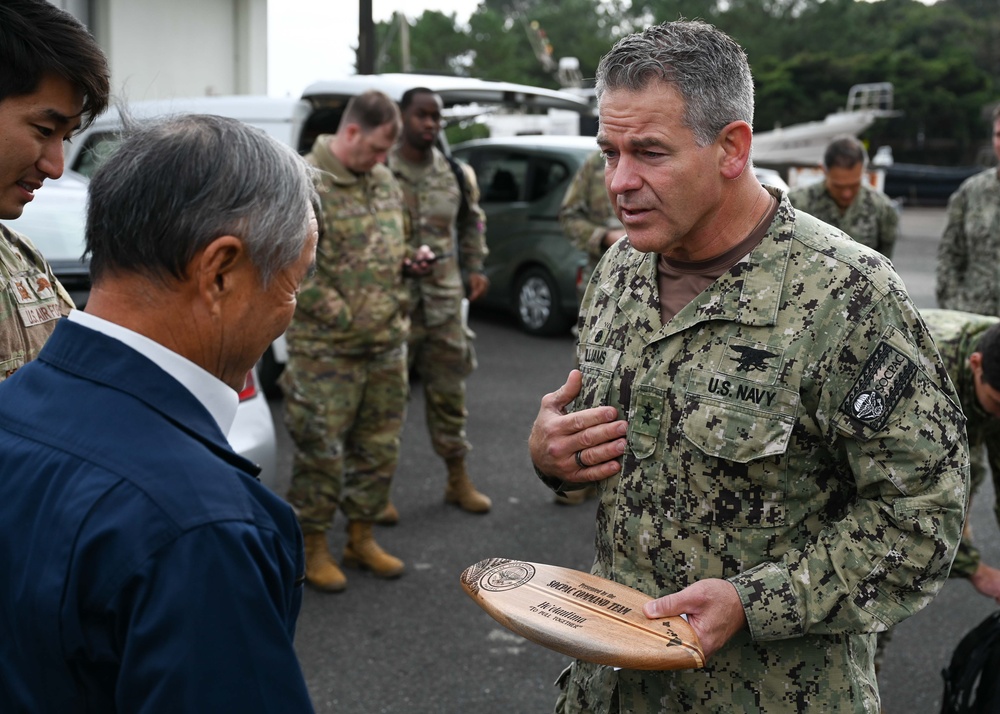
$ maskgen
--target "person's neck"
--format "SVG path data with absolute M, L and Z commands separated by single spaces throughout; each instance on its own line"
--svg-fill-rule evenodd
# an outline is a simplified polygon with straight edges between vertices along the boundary
M 753 186 L 735 192 L 720 202 L 720 209 L 713 220 L 698 231 L 698 235 L 692 240 L 687 240 L 675 250 L 665 254 L 667 258 L 692 262 L 710 260 L 724 254 L 744 240 L 758 227 L 773 207 L 773 200 L 770 193 L 758 183 L 754 182 Z
M 198 328 L 204 323 L 195 305 L 188 300 L 177 299 L 184 288 L 173 291 L 157 282 L 137 275 L 115 275 L 101 280 L 99 284 L 92 287 L 85 312 L 119 325 L 148 338 L 210 371 L 211 358 L 203 353 L 208 340 L 203 340 Z
M 427 163 L 432 159 L 433 153 L 433 148 L 431 147 L 424 149 L 419 148 L 405 142 L 400 144 L 399 155 L 407 162 L 413 164 L 423 164 Z

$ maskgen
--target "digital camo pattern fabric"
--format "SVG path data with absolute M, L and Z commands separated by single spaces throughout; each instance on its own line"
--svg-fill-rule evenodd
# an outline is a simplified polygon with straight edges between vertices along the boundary
M 966 426 L 970 452 L 970 479 L 972 493 L 976 491 L 986 477 L 988 464 L 993 477 L 995 493 L 1000 495 L 1000 421 L 985 412 L 979 403 L 975 390 L 974 376 L 968 359 L 976 350 L 977 343 L 984 332 L 998 322 L 1000 318 L 952 310 L 926 309 L 920 311 L 936 343 L 942 359 L 954 385 L 967 420 Z M 951 569 L 952 576 L 967 578 L 974 574 L 980 562 L 980 554 L 966 533 Z M 996 517 L 1000 523 L 1000 509 L 996 500 L 994 506 Z
M 605 185 L 605 160 L 602 151 L 595 151 L 578 170 L 564 196 L 559 213 L 560 223 L 565 234 L 576 247 L 588 255 L 587 279 L 591 275 L 604 252 L 603 239 L 608 229 L 621 229 L 622 225 L 615 214 Z M 581 288 L 585 288 L 587 280 L 583 280 Z
M 370 173 L 359 176 L 346 169 L 329 150 L 329 135 L 320 135 L 306 159 L 322 171 L 317 186 L 322 203 L 324 231 L 317 248 L 316 269 L 313 275 L 306 278 L 298 295 L 295 315 L 286 334 L 290 351 L 314 357 L 332 353 L 357 355 L 398 348 L 405 340 L 408 332 L 408 294 L 401 270 L 407 249 L 407 230 L 402 191 L 388 170 L 377 164 Z
M 855 240 L 891 258 L 898 234 L 899 216 L 895 207 L 887 196 L 862 184 L 857 196 L 843 213 L 827 190 L 824 180 L 789 192 L 789 199 L 793 206 L 843 231 Z
M 938 307 L 996 316 L 1000 316 L 1000 202 L 1000 180 L 996 169 L 991 168 L 967 179 L 949 199 L 946 226 L 938 250 L 936 295 Z
M 0 383 L 21 366 L 35 358 L 54 329 L 59 318 L 68 314 L 74 306 L 72 299 L 56 278 L 51 268 L 27 238 L 0 224 Z
M 879 705 L 873 662 L 876 634 L 925 606 L 942 587 L 961 535 L 969 476 L 963 413 L 934 345 L 900 280 L 884 257 L 794 208 L 777 190 L 767 189 L 782 199 L 776 217 L 761 244 L 666 324 L 661 326 L 655 254 L 640 254 L 622 240 L 604 256 L 586 296 L 577 356 L 585 379 L 574 408 L 613 404 L 630 423 L 621 473 L 600 483 L 594 573 L 659 597 L 705 578 L 728 578 L 740 594 L 749 624 L 697 671 L 629 672 L 575 662 L 557 708 L 563 712 L 746 712 L 764 714 L 813 711 L 878 713 Z

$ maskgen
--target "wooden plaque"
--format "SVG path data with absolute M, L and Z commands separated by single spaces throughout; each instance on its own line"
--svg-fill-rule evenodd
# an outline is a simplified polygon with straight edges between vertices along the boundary
M 499 623 L 529 640 L 559 652 L 585 661 L 627 669 L 646 670 L 694 669 L 704 666 L 704 656 L 695 632 L 682 617 L 649 619 L 642 613 L 642 605 L 654 598 L 621 584 L 580 571 L 551 565 L 499 558 L 479 561 L 462 572 L 461 581 L 463 588 L 470 597 Z

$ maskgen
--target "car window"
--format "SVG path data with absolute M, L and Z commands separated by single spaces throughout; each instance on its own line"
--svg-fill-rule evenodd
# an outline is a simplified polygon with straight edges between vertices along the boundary
M 527 182 L 529 159 L 527 155 L 504 152 L 482 152 L 475 166 L 481 189 L 483 203 L 511 202 L 524 200 L 524 193 Z
M 533 166 L 529 200 L 533 202 L 544 198 L 563 183 L 569 176 L 569 168 L 561 162 L 544 157 L 536 157 Z
M 87 142 L 81 150 L 75 166 L 71 167 L 77 172 L 89 178 L 121 143 L 121 137 L 118 133 L 107 132 L 93 134 L 87 138 Z

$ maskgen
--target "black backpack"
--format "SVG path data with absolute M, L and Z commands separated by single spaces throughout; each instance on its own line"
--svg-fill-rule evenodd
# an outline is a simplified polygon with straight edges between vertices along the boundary
M 941 714 L 995 714 L 1000 711 L 1000 610 L 988 617 L 964 636 L 954 651 L 950 664 L 942 673 L 944 680 L 944 695 Z

